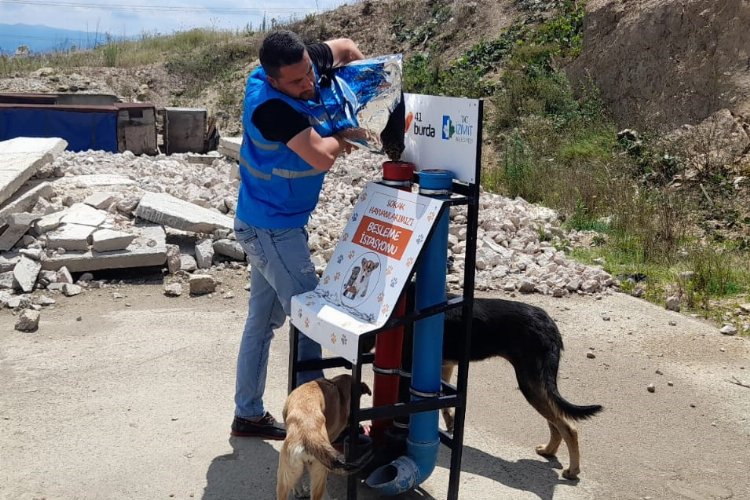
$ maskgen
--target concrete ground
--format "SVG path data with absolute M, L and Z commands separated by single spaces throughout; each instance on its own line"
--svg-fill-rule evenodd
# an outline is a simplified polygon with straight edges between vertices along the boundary
M 224 278 L 223 290 L 234 290 L 235 297 L 165 297 L 159 284 L 145 284 L 90 290 L 76 297 L 55 296 L 58 305 L 43 311 L 39 330 L 33 334 L 14 331 L 15 317 L 6 309 L 0 313 L 0 499 L 273 499 L 279 442 L 231 438 L 228 433 L 233 411 L 234 363 L 246 308 L 245 278 L 235 273 Z M 547 440 L 547 425 L 521 397 L 510 366 L 501 359 L 472 364 L 460 497 L 470 499 L 696 499 L 749 498 L 750 390 L 734 382 L 750 382 L 750 350 L 747 339 L 721 336 L 714 327 L 617 293 L 597 300 L 591 296 L 556 299 L 534 295 L 517 298 L 544 307 L 558 322 L 566 344 L 559 380 L 561 394 L 576 404 L 604 404 L 604 413 L 579 425 L 583 470 L 579 482 L 563 480 L 560 473 L 568 458 L 564 445 L 557 460 L 547 460 L 534 453 L 534 446 Z M 280 418 L 287 382 L 287 329 L 281 329 L 272 343 L 266 406 Z M 435 471 L 420 488 L 400 498 L 446 498 L 449 455 L 443 448 Z M 328 482 L 331 498 L 346 498 L 345 480 L 332 474 Z M 376 498 L 363 484 L 358 498 Z

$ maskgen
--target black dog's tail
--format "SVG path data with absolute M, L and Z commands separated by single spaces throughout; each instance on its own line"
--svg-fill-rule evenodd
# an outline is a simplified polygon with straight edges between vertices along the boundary
M 561 414 L 573 420 L 582 420 L 590 418 L 602 411 L 603 407 L 600 405 L 576 405 L 563 398 L 559 392 L 557 385 L 557 379 L 559 367 L 560 352 L 562 349 L 562 343 L 560 340 L 559 350 L 556 355 L 545 358 L 541 367 L 542 382 L 544 385 L 546 396 Z
M 554 420 L 555 413 L 573 420 L 582 420 L 590 418 L 603 410 L 602 405 L 576 405 L 568 401 L 561 396 L 557 387 L 557 361 L 552 359 L 546 359 L 541 366 L 537 366 L 534 373 L 519 373 L 517 368 L 517 380 L 521 391 L 529 403 L 548 420 Z

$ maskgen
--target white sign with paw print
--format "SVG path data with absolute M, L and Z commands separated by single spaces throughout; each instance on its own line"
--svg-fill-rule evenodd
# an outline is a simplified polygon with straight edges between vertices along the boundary
M 293 297 L 291 307 L 293 325 L 325 348 L 353 362 L 357 361 L 359 335 L 379 329 L 389 319 L 417 259 L 443 206 L 444 201 L 370 182 L 363 190 L 316 290 Z

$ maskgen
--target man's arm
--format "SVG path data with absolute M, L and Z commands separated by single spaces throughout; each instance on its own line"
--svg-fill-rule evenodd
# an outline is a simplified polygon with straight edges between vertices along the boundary
M 347 38 L 336 39 L 323 42 L 330 47 L 333 55 L 333 67 L 337 67 L 345 65 L 353 61 L 364 59 L 364 56 L 359 49 L 355 42 Z
M 328 171 L 332 166 L 339 155 L 350 152 L 352 146 L 336 135 L 328 137 L 322 137 L 311 127 L 309 127 L 300 132 L 287 142 L 287 146 L 298 155 L 307 163 L 317 170 Z

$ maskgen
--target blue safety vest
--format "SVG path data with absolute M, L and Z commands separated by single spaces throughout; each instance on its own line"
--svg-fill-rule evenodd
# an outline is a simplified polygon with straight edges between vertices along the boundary
M 275 89 L 267 82 L 265 72 L 259 67 L 249 75 L 244 99 L 243 122 L 244 133 L 240 154 L 240 171 L 241 181 L 236 216 L 247 224 L 267 229 L 302 227 L 306 224 L 317 203 L 324 179 L 325 172 L 313 168 L 283 143 L 266 140 L 252 122 L 252 114 L 259 105 L 271 99 L 280 99 L 308 118 L 311 125 L 321 137 L 331 136 L 335 132 L 333 116 L 340 112 L 340 104 L 329 99 L 327 105 L 318 102 L 295 99 Z M 316 76 L 317 83 L 317 69 L 313 66 Z

